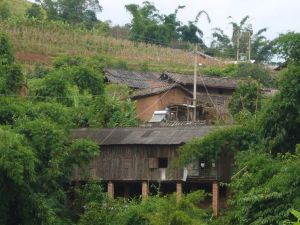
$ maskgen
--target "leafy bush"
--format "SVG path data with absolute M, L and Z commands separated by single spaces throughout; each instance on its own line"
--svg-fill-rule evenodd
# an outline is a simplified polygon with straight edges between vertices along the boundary
M 271 72 L 262 66 L 258 64 L 242 63 L 241 63 L 237 65 L 237 69 L 235 74 L 234 75 L 235 77 L 239 77 L 244 78 L 250 77 L 256 80 L 264 86 L 269 87 L 275 86 L 274 85 L 274 79 L 272 76 Z
M 289 151 L 294 152 L 296 144 L 300 142 L 300 120 L 299 122 L 300 114 L 300 66 L 295 65 L 291 65 L 281 76 L 279 84 L 279 88 L 280 92 L 271 100 L 264 107 L 259 119 L 260 134 L 264 141 L 266 145 L 266 150 L 275 154 L 282 152 Z
M 239 169 L 243 171 L 238 179 L 233 180 L 231 186 L 235 193 L 232 200 L 231 205 L 233 211 L 231 224 L 255 224 L 259 225 L 280 224 L 283 220 L 287 218 L 289 209 L 293 208 L 298 209 L 300 208 L 300 181 L 296 175 L 299 171 L 300 155 L 292 155 L 280 156 L 273 158 L 270 154 L 254 151 L 249 151 L 238 154 Z
M 230 98 L 229 107 L 230 113 L 234 116 L 238 115 L 242 110 L 246 110 L 250 112 L 250 113 L 254 115 L 255 114 L 260 110 L 262 97 L 260 84 L 256 81 L 252 79 L 248 78 L 250 79 L 244 80 L 239 82 L 237 88 L 233 94 L 231 100 Z
M 25 84 L 25 78 L 23 74 L 22 73 L 21 67 L 15 63 L 14 58 L 12 47 L 12 46 L 6 34 L 0 33 L 0 94 L 18 94 L 19 91 L 22 85 Z
M 80 220 L 80 225 L 94 224 L 113 225 L 162 225 L 166 224 L 175 225 L 183 225 L 187 224 L 192 225 L 196 225 L 207 224 L 208 216 L 209 214 L 204 210 L 198 208 L 198 205 L 206 196 L 203 191 L 198 191 L 194 193 L 185 195 L 178 202 L 175 195 L 163 196 L 165 197 L 155 196 L 149 197 L 142 201 L 135 199 L 128 201 L 120 199 L 112 199 L 108 197 L 104 198 L 100 196 L 100 198 L 94 197 L 90 198 L 85 207 L 85 211 Z M 86 196 L 90 196 L 94 191 L 86 192 Z
M 249 125 L 239 126 L 241 125 L 219 128 L 215 129 L 208 134 L 202 138 L 198 139 L 194 139 L 180 148 L 179 151 L 180 154 L 179 161 L 180 164 L 187 164 L 195 160 L 205 157 L 205 158 L 215 160 L 218 155 L 221 151 L 229 151 L 233 153 L 240 151 L 244 151 L 249 149 L 250 147 L 259 143 L 259 138 L 257 133 L 253 124 L 247 124 Z
M 37 4 L 33 3 L 30 8 L 29 7 L 26 11 L 26 16 L 30 18 L 34 18 L 38 20 L 42 20 L 44 18 L 44 14 L 41 6 Z

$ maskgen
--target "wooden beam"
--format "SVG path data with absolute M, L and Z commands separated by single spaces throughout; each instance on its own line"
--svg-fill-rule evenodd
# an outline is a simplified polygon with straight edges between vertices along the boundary
M 182 182 L 177 182 L 176 185 L 176 196 L 178 202 L 182 197 Z
M 108 193 L 107 191 L 109 197 L 114 198 L 114 184 L 111 180 L 110 182 L 109 180 L 107 189 Z
M 219 183 L 216 181 L 214 181 L 212 185 L 212 207 L 214 216 L 218 216 L 219 214 L 220 205 L 219 190 Z
M 148 182 L 147 181 L 143 181 L 142 184 L 142 198 L 144 199 L 148 197 Z

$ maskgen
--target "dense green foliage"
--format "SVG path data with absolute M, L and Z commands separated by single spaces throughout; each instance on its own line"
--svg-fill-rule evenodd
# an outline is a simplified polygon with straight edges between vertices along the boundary
M 260 125 L 260 133 L 263 138 L 268 150 L 273 153 L 291 151 L 295 151 L 295 145 L 300 142 L 300 120 L 299 122 L 300 114 L 300 65 L 291 65 L 282 75 L 279 83 L 279 87 L 280 93 L 273 98 L 263 109 L 261 114 Z
M 81 189 L 73 188 L 72 175 L 74 168 L 82 167 L 99 153 L 99 146 L 88 140 L 72 141 L 69 135 L 69 128 L 88 127 L 107 127 L 132 126 L 137 124 L 134 105 L 129 98 L 129 90 L 122 86 L 104 85 L 102 69 L 107 63 L 103 57 L 62 57 L 55 61 L 53 68 L 38 67 L 26 81 L 20 65 L 16 64 L 11 44 L 6 35 L 0 34 L 0 224 L 28 224 L 67 225 L 71 224 L 136 225 L 183 225 L 218 224 L 257 225 L 280 224 L 289 217 L 292 208 L 300 211 L 300 182 L 299 177 L 300 149 L 295 146 L 300 142 L 300 94 L 299 33 L 289 33 L 280 37 L 274 42 L 276 51 L 288 62 L 293 62 L 281 76 L 278 94 L 264 102 L 260 101 L 259 84 L 255 81 L 241 84 L 234 96 L 230 105 L 231 111 L 239 119 L 236 125 L 217 129 L 201 139 L 195 139 L 181 148 L 179 164 L 186 164 L 204 157 L 214 160 L 223 151 L 229 151 L 235 155 L 235 173 L 231 182 L 232 196 L 229 211 L 224 213 L 224 217 L 212 222 L 209 217 L 210 213 L 197 207 L 206 195 L 201 191 L 186 195 L 178 202 L 175 196 L 153 196 L 143 201 L 139 199 L 128 201 L 108 198 L 103 192 L 101 185 L 96 183 L 89 183 Z M 152 43 L 160 42 L 167 44 L 173 41 L 187 41 L 193 43 L 202 43 L 202 32 L 196 25 L 200 15 L 205 14 L 202 10 L 195 20 L 183 26 L 177 19 L 178 7 L 175 12 L 169 15 L 159 15 L 154 5 L 147 2 L 141 6 L 128 4 L 127 9 L 133 16 L 130 33 L 132 40 L 141 40 Z M 44 0 L 43 5 L 46 10 L 48 19 L 61 20 L 71 24 L 80 24 L 89 29 L 94 28 L 99 22 L 94 14 L 99 8 L 98 1 L 68 0 L 55 1 Z M 216 55 L 234 54 L 239 38 L 241 51 L 247 52 L 248 35 L 253 31 L 246 25 L 247 17 L 238 24 L 232 23 L 235 33 L 231 39 L 220 30 L 214 35 L 218 42 L 215 47 Z M 274 80 L 263 68 L 253 64 L 240 64 L 218 70 L 208 69 L 210 74 L 243 77 L 250 76 L 264 85 L 271 86 Z M 259 61 L 267 61 L 269 56 L 269 43 L 261 34 L 266 30 L 262 29 L 252 37 L 253 58 Z M 34 20 L 25 20 L 38 26 L 58 26 L 72 30 L 72 26 L 58 22 L 54 24 Z M 33 5 L 27 11 L 27 16 L 42 20 L 41 13 L 37 6 Z M 6 3 L 0 6 L 1 20 L 9 19 L 11 15 Z M 18 97 L 21 88 L 29 88 L 29 96 Z M 127 68 L 126 61 L 118 61 L 120 68 Z M 141 64 L 141 68 L 148 69 L 148 64 Z M 108 51 L 109 46 L 100 46 Z M 19 21 L 10 20 L 18 25 Z M 70 199 L 75 201 L 68 205 Z
M 51 121 L 37 119 L 29 122 L 21 121 L 14 129 L 4 128 L 0 127 L 0 155 L 1 161 L 0 165 L 1 175 L 0 179 L 1 181 L 1 224 L 61 224 L 64 219 L 62 215 L 67 212 L 64 206 L 66 197 L 65 187 L 70 184 L 71 174 L 75 165 L 79 166 L 85 163 L 99 153 L 99 147 L 93 143 L 86 141 L 77 141 L 73 143 L 68 140 L 68 136 L 65 130 Z M 77 157 L 81 155 L 85 157 Z
M 288 62 L 299 62 L 300 60 L 300 33 L 290 32 L 286 34 L 282 34 L 272 42 L 274 42 L 274 49 L 275 53 L 276 53 Z
M 238 179 L 233 180 L 231 186 L 234 191 L 234 193 L 231 205 L 232 216 L 230 224 L 258 224 L 262 225 L 279 224 L 288 216 L 290 209 L 300 209 L 300 180 L 298 175 L 300 171 L 299 162 L 300 164 L 300 157 L 299 153 L 294 155 L 289 155 L 273 157 L 269 154 L 253 150 L 241 153 L 236 156 L 239 163 L 237 170 L 245 170 Z
M 266 87 L 276 87 L 275 78 L 273 74 L 270 70 L 259 64 L 244 63 L 240 63 L 238 64 L 230 64 L 226 66 L 218 68 L 210 67 L 201 69 L 201 73 L 208 75 L 219 76 L 231 77 L 236 78 L 248 79 L 249 77 L 257 81 Z
M 254 125 L 243 126 L 239 126 L 223 127 L 217 128 L 203 138 L 199 139 L 195 139 L 185 145 L 179 150 L 180 154 L 179 162 L 181 165 L 189 163 L 192 161 L 196 161 L 201 158 L 205 158 L 215 160 L 219 153 L 225 150 L 234 153 L 246 150 L 258 143 L 258 137 L 253 126 Z
M 243 225 L 244 224 L 258 225 L 281 224 L 285 220 L 289 218 L 289 213 L 291 209 L 300 210 L 300 204 L 299 194 L 300 187 L 299 172 L 299 150 L 296 146 L 300 141 L 300 126 L 299 122 L 300 116 L 300 100 L 299 92 L 300 82 L 299 77 L 300 67 L 297 65 L 290 65 L 287 70 L 282 73 L 279 83 L 279 92 L 274 97 L 262 102 L 262 108 L 260 111 L 255 109 L 255 117 L 251 116 L 243 117 L 243 120 L 238 120 L 238 125 L 217 129 L 204 137 L 200 139 L 196 139 L 187 144 L 180 149 L 180 161 L 181 165 L 196 161 L 203 157 L 207 157 L 214 161 L 222 151 L 229 151 L 235 155 L 235 171 L 230 184 L 232 195 L 229 209 L 222 217 L 217 219 L 214 223 L 231 224 Z M 248 94 L 253 94 L 257 91 L 257 86 L 253 84 L 253 91 L 250 85 L 243 84 L 242 90 L 239 88 L 233 99 L 234 103 L 239 103 L 239 95 L 250 97 L 246 104 L 250 104 L 248 111 L 253 109 L 253 101 L 257 96 Z M 238 112 L 242 107 L 234 107 L 234 112 Z M 243 109 L 239 114 L 244 113 Z
M 67 22 L 71 24 L 75 24 L 82 23 L 88 25 L 92 28 L 98 21 L 96 16 L 96 12 L 98 12 L 102 10 L 98 0 L 60 0 L 56 1 L 50 0 L 39 0 L 41 3 L 47 14 L 47 18 L 51 20 L 62 20 Z
M 12 47 L 10 42 L 8 38 L 5 34 L 0 34 L 0 94 L 12 94 L 17 93 L 21 88 L 23 84 L 24 86 L 25 79 L 22 73 L 21 67 L 17 64 L 15 63 L 15 59 L 13 53 Z
M 27 9 L 31 6 L 31 2 L 24 0 L 1 0 L 0 3 L 0 19 L 4 19 L 5 20 L 9 18 L 10 17 L 14 17 L 23 18 L 25 15 Z
M 105 64 L 102 58 L 94 58 L 65 57 L 57 59 L 54 63 L 54 69 L 50 70 L 39 69 L 42 71 L 42 75 L 35 73 L 37 77 L 32 78 L 29 82 L 30 94 L 34 96 L 35 101 L 57 102 L 65 106 L 71 113 L 69 114 L 71 118 L 72 124 L 71 126 L 80 127 L 85 127 L 106 126 L 110 127 L 121 126 L 132 126 L 137 124 L 137 122 L 133 103 L 129 98 L 129 94 L 123 93 L 123 95 L 116 96 L 112 96 L 111 93 L 105 91 L 105 87 L 103 81 L 102 69 Z
M 129 11 L 133 18 L 130 25 L 130 39 L 136 41 L 142 41 L 147 43 L 160 44 L 169 44 L 175 41 L 182 41 L 186 42 L 203 44 L 203 33 L 197 25 L 199 18 L 202 14 L 206 14 L 206 15 L 210 23 L 210 19 L 208 15 L 205 11 L 200 11 L 195 20 L 196 21 L 189 21 L 187 25 L 183 25 L 177 18 L 178 11 L 186 6 L 178 6 L 174 13 L 167 15 L 160 15 L 157 9 L 154 4 L 150 3 L 149 1 L 145 1 L 142 6 L 135 4 L 130 4 L 125 6 L 128 12 Z
M 29 7 L 26 11 L 26 16 L 30 18 L 34 18 L 38 20 L 40 20 L 44 18 L 44 13 L 43 15 L 42 7 L 40 5 L 33 3 L 30 8 Z
M 180 201 L 177 201 L 175 195 L 163 196 L 158 195 L 149 197 L 142 201 L 139 199 L 133 199 L 130 201 L 122 199 L 111 199 L 102 194 L 100 185 L 96 183 L 86 184 L 83 189 L 79 191 L 80 201 L 84 203 L 85 211 L 83 215 L 81 216 L 79 224 L 82 225 L 139 225 L 163 225 L 167 224 L 174 225 L 205 225 L 209 220 L 209 213 L 206 211 L 199 208 L 199 203 L 204 200 L 205 196 L 206 196 L 203 191 L 198 191 L 190 194 L 184 195 Z
M 209 54 L 217 56 L 221 56 L 229 58 L 233 58 L 244 61 L 247 60 L 254 60 L 258 62 L 267 62 L 271 60 L 272 56 L 272 43 L 262 34 L 268 30 L 265 28 L 261 29 L 255 33 L 253 29 L 252 24 L 248 23 L 250 17 L 246 15 L 239 23 L 235 22 L 229 22 L 232 26 L 232 35 L 231 37 L 225 34 L 223 30 L 219 28 L 215 28 L 212 36 L 215 39 L 211 42 L 211 46 L 205 51 Z
M 68 191 L 72 184 L 72 177 L 75 169 L 84 166 L 99 153 L 99 146 L 88 140 L 72 140 L 69 134 L 69 129 L 73 127 L 94 126 L 129 126 L 137 123 L 133 105 L 128 96 L 123 99 L 106 94 L 102 71 L 103 64 L 97 59 L 69 58 L 60 58 L 55 63 L 55 67 L 51 69 L 40 69 L 43 73 L 32 76 L 29 82 L 30 96 L 18 97 L 18 88 L 24 77 L 20 66 L 15 65 L 11 46 L 6 36 L 1 34 L 1 48 L 0 55 L 1 63 L 0 68 L 3 91 L 0 100 L 0 198 L 1 202 L 0 211 L 0 224 L 14 225 L 19 224 L 45 224 L 49 225 L 77 223 L 80 211 L 76 217 L 73 210 L 65 206 L 69 199 Z M 14 67 L 19 68 L 13 72 Z M 6 72 L 11 69 L 11 73 Z M 83 202 L 79 208 L 83 207 Z
M 233 116 L 237 116 L 241 111 L 247 111 L 251 113 L 253 115 L 257 113 L 260 110 L 262 97 L 260 84 L 256 81 L 251 79 L 246 79 L 248 80 L 244 80 L 240 81 L 237 88 L 233 94 L 231 99 L 229 103 L 229 108 L 230 112 Z

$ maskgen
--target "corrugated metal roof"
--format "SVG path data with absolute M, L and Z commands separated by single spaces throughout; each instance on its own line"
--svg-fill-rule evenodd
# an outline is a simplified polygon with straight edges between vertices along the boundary
M 160 74 L 150 73 L 136 72 L 132 71 L 120 70 L 106 69 L 104 72 L 105 76 L 110 82 L 120 84 L 125 84 L 130 87 L 139 89 L 148 88 L 160 87 L 165 83 L 160 81 L 159 80 Z
M 197 84 L 201 86 L 205 86 L 202 84 L 204 83 L 206 87 L 216 88 L 235 89 L 236 89 L 239 80 L 237 79 L 229 78 L 225 77 L 207 76 L 203 75 L 200 77 L 199 75 L 197 78 Z M 192 85 L 194 81 L 194 76 L 192 75 L 186 75 L 170 73 L 166 72 L 160 77 L 162 78 L 171 80 L 172 82 L 176 82 L 181 84 L 184 85 Z
M 71 132 L 73 138 L 76 139 L 84 138 L 88 138 L 94 141 L 100 145 L 131 145 L 135 144 L 142 145 L 177 145 L 186 143 L 194 138 L 198 138 L 202 137 L 210 131 L 217 127 L 211 126 L 201 126 L 197 127 L 166 127 L 144 128 L 125 128 L 105 129 L 101 129 L 85 128 L 73 130 Z
M 152 123 L 156 123 L 161 122 L 166 119 L 167 111 L 155 111 L 152 117 L 149 122 Z

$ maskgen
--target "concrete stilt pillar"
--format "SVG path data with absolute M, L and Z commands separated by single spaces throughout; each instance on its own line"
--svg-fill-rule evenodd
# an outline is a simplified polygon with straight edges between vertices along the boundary
M 110 182 L 109 180 L 107 188 L 107 192 L 109 197 L 114 198 L 114 184 L 111 180 Z
M 148 182 L 147 181 L 143 181 L 142 184 L 142 198 L 147 198 L 148 196 Z
M 220 205 L 219 190 L 219 185 L 217 181 L 215 181 L 214 183 L 213 181 L 212 188 L 212 207 L 214 216 L 218 216 L 219 214 Z
M 176 196 L 178 202 L 181 198 L 182 196 L 182 182 L 177 182 L 176 185 Z

